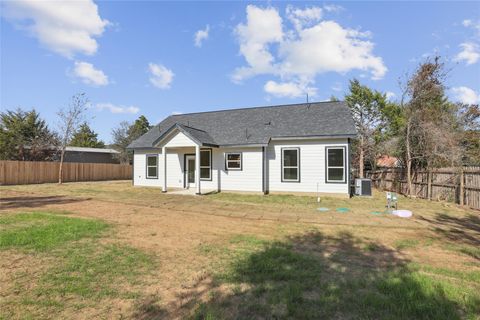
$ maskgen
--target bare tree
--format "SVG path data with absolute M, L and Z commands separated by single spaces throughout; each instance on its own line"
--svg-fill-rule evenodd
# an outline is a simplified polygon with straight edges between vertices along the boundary
M 412 76 L 408 77 L 406 83 L 401 85 L 402 93 L 401 106 L 404 112 L 405 122 L 404 134 L 405 142 L 404 148 L 407 171 L 408 194 L 413 197 L 412 178 L 412 168 L 425 167 L 429 170 L 434 167 L 443 165 L 458 166 L 461 153 L 459 146 L 459 138 L 454 105 L 449 103 L 445 95 L 445 82 L 448 72 L 438 56 L 432 59 L 428 58 L 420 64 Z
M 77 130 L 79 126 L 84 119 L 84 114 L 87 108 L 89 102 L 87 97 L 86 97 L 85 93 L 80 93 L 73 96 L 67 108 L 59 110 L 57 114 L 59 118 L 60 151 L 59 179 L 58 183 L 62 185 L 63 177 L 63 164 L 65 155 L 65 151 L 67 146 L 70 141 L 72 136 Z
M 130 163 L 130 154 L 126 148 L 132 141 L 129 134 L 130 129 L 132 125 L 126 121 L 122 121 L 117 128 L 112 129 L 113 145 L 114 149 L 120 152 L 115 156 L 121 163 L 126 164 Z

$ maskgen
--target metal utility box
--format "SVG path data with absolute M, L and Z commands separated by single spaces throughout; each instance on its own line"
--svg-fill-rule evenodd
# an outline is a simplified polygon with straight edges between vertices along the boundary
M 372 183 L 371 179 L 363 179 L 357 178 L 359 179 L 355 179 L 355 195 L 360 196 L 372 196 Z

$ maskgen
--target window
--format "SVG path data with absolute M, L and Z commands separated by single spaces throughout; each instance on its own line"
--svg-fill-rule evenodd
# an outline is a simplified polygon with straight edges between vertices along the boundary
M 211 164 L 212 160 L 211 155 L 211 151 L 210 149 L 200 150 L 200 179 L 205 180 L 211 180 Z
M 326 182 L 342 183 L 346 183 L 345 174 L 345 147 L 326 147 L 326 158 L 327 156 L 326 167 L 327 171 L 326 176 Z
M 242 154 L 240 153 L 226 153 L 226 170 L 242 170 Z
M 146 179 L 154 179 L 158 178 L 158 156 L 156 155 L 146 155 L 147 171 Z
M 299 148 L 282 148 L 282 182 L 300 182 L 300 165 L 299 152 Z

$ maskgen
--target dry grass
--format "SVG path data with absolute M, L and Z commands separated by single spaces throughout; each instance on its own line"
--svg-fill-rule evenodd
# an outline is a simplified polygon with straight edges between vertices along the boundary
M 478 318 L 480 301 L 480 220 L 478 212 L 463 209 L 451 204 L 401 198 L 399 207 L 414 211 L 414 218 L 403 219 L 387 214 L 374 215 L 373 211 L 384 211 L 385 199 L 378 191 L 373 198 L 342 199 L 323 197 L 320 206 L 331 208 L 329 212 L 318 212 L 316 198 L 282 195 L 268 196 L 221 194 L 198 197 L 163 194 L 156 188 L 133 188 L 129 182 L 97 183 L 69 183 L 59 186 L 53 184 L 0 187 L 2 215 L 41 209 L 69 217 L 99 219 L 112 226 L 98 241 L 104 246 L 126 246 L 155 257 L 154 271 L 140 274 L 138 279 L 142 294 L 132 296 L 130 285 L 117 289 L 115 297 L 98 295 L 95 288 L 86 287 L 94 292 L 84 297 L 75 293 L 63 298 L 56 296 L 52 300 L 61 305 L 25 306 L 26 301 L 12 279 L 25 279 L 33 287 L 41 285 L 46 272 L 56 263 L 51 259 L 9 249 L 0 251 L 1 297 L 8 296 L 7 305 L 17 319 L 27 316 L 25 310 L 34 315 L 37 308 L 50 317 L 86 318 L 91 317 L 164 318 L 261 318 L 274 316 L 281 318 Z M 79 250 L 73 256 L 80 260 L 90 252 Z M 349 208 L 348 213 L 337 213 L 334 209 L 341 207 Z M 65 260 L 63 270 L 73 267 Z M 112 279 L 109 274 L 103 274 L 101 279 Z

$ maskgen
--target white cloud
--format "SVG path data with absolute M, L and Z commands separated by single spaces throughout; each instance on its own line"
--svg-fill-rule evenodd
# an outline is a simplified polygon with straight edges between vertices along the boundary
M 96 69 L 92 64 L 85 62 L 76 61 L 74 65 L 73 76 L 79 78 L 86 84 L 97 86 L 104 86 L 110 83 L 109 82 L 108 78 L 103 71 Z
M 286 19 L 292 23 L 293 29 L 286 26 L 277 9 L 271 7 L 263 8 L 252 5 L 248 5 L 246 9 L 246 22 L 238 24 L 235 31 L 240 47 L 240 54 L 246 59 L 246 65 L 236 69 L 231 77 L 235 83 L 257 75 L 272 75 L 280 78 L 282 83 L 291 85 L 280 90 L 277 81 L 263 87 L 272 91 L 278 90 L 290 92 L 289 96 L 294 96 L 298 93 L 292 88 L 301 84 L 304 89 L 315 82 L 315 77 L 321 73 L 334 72 L 344 74 L 352 70 L 370 72 L 372 79 L 381 79 L 386 74 L 387 70 L 382 58 L 373 54 L 374 45 L 369 39 L 372 33 L 345 28 L 333 20 L 322 20 L 323 8 L 315 7 L 300 9 L 290 6 L 286 7 Z
M 196 47 L 201 47 L 203 41 L 208 39 L 209 38 L 209 34 L 210 28 L 208 24 L 204 30 L 198 30 L 195 34 L 194 39 L 194 43 Z
M 468 19 L 466 19 L 462 21 L 462 25 L 465 27 L 470 27 L 472 24 L 473 23 L 472 20 Z
M 312 96 L 316 95 L 316 88 L 309 87 L 296 83 L 292 82 L 288 82 L 280 83 L 270 80 L 264 86 L 264 90 L 269 94 L 276 97 L 287 97 L 292 98 L 304 96 L 308 93 L 311 97 Z
M 156 87 L 162 89 L 169 89 L 173 80 L 174 74 L 171 70 L 160 64 L 150 63 L 149 64 L 149 71 L 151 75 L 149 79 L 152 84 Z
M 98 12 L 98 7 L 92 0 L 70 1 L 45 1 L 23 0 L 18 0 L 14 1 L 6 1 L 2 3 L 4 10 L 4 16 L 20 28 L 26 30 L 44 46 L 52 51 L 72 59 L 76 53 L 80 53 L 90 55 L 94 54 L 98 48 L 98 44 L 95 38 L 101 36 L 109 22 L 101 18 Z
M 452 92 L 454 93 L 455 97 L 458 101 L 463 103 L 466 104 L 473 104 L 480 103 L 480 95 L 472 89 L 468 87 L 462 86 L 458 87 L 456 87 L 452 88 Z
M 454 58 L 454 61 L 464 61 L 468 65 L 477 63 L 480 59 L 480 48 L 479 44 L 480 36 L 480 20 L 475 21 L 470 19 L 466 19 L 462 21 L 462 25 L 466 28 L 470 29 L 475 33 L 469 37 L 469 39 L 460 44 L 461 50 Z
M 139 112 L 141 110 L 137 107 L 133 106 L 118 106 L 111 103 L 98 103 L 97 105 L 96 103 L 96 108 L 101 111 L 102 110 L 107 110 L 115 114 L 135 114 Z
M 325 11 L 330 12 L 339 12 L 345 9 L 342 6 L 338 5 L 330 4 L 332 5 L 324 5 L 323 8 Z
M 298 8 L 288 5 L 286 9 L 286 16 L 288 20 L 292 23 L 297 30 L 300 30 L 306 27 L 316 23 L 322 18 L 323 13 L 322 8 L 318 7 L 313 7 L 302 9 Z
M 479 46 L 476 44 L 472 42 L 466 42 L 459 45 L 463 49 L 455 56 L 454 60 L 457 61 L 465 61 L 467 65 L 470 65 L 476 63 L 480 58 L 480 53 Z
M 477 32 L 477 36 L 480 36 L 480 20 L 476 21 L 474 21 L 470 19 L 466 19 L 462 21 L 462 25 L 467 28 L 471 28 Z
M 281 42 L 283 37 L 282 24 L 282 20 L 276 9 L 272 8 L 261 9 L 253 5 L 248 5 L 246 10 L 247 14 L 247 23 L 237 25 L 235 32 L 238 38 L 240 45 L 240 52 L 246 60 L 249 66 L 236 69 L 232 78 L 236 83 L 244 79 L 259 74 L 276 72 L 273 67 L 274 57 L 269 51 L 269 44 Z
M 334 71 L 342 74 L 355 69 L 366 71 L 370 71 L 373 79 L 381 79 L 387 71 L 382 58 L 372 55 L 373 45 L 370 41 L 362 39 L 368 35 L 355 30 L 342 28 L 338 23 L 331 21 L 323 21 L 313 27 L 301 30 L 298 34 L 298 38 L 285 42 L 281 48 L 280 54 L 285 57 L 284 63 L 282 65 L 282 73 L 304 77 L 312 78 L 317 74 Z
M 387 99 L 389 100 L 393 100 L 396 96 L 396 94 L 394 92 L 388 91 L 385 94 Z

